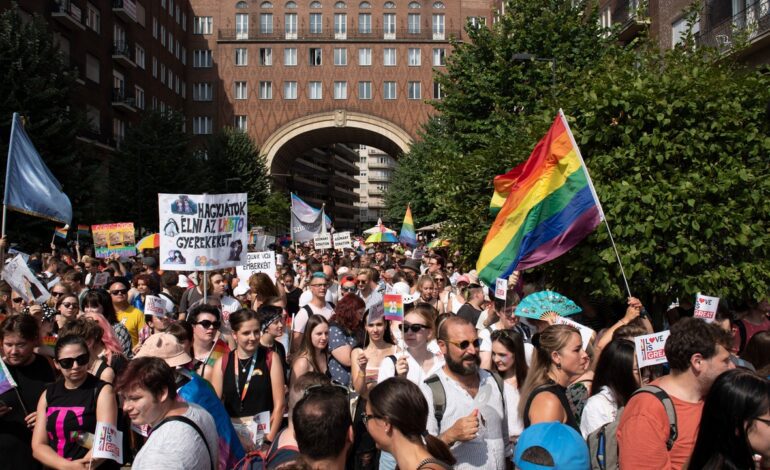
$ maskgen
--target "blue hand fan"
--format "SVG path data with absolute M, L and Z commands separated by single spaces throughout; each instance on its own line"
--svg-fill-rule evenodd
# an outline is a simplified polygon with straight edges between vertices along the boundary
M 580 312 L 583 310 L 570 299 L 556 292 L 547 290 L 533 293 L 524 298 L 519 304 L 515 311 L 515 315 L 528 318 L 537 319 L 541 319 L 547 312 L 553 312 L 561 316 L 569 316 Z

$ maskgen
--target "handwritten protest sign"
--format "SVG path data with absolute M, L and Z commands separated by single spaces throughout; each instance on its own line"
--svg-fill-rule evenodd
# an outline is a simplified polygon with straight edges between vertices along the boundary
M 265 251 L 261 252 L 251 252 L 247 254 L 245 264 L 236 268 L 237 275 L 241 282 L 249 283 L 248 282 L 249 277 L 253 274 L 262 272 L 268 275 L 275 283 L 276 275 L 276 257 L 274 251 Z
M 507 295 L 508 283 L 507 279 L 501 278 L 497 278 L 496 280 L 495 293 L 495 297 L 502 300 L 506 300 Z
M 635 350 L 639 368 L 660 364 L 667 362 L 665 354 L 665 343 L 670 334 L 668 330 L 660 332 L 646 335 L 638 336 L 634 338 Z
M 384 312 L 385 310 L 384 317 L 387 320 L 403 321 L 404 313 L 404 302 L 401 294 L 386 294 L 383 296 Z
M 369 311 L 367 319 L 367 323 L 371 324 L 372 323 L 377 321 L 383 319 L 385 311 L 384 310 L 384 305 L 380 303 L 376 303 L 378 304 L 372 305 L 369 309 Z
M 115 253 L 121 257 L 127 257 L 136 255 L 134 228 L 133 223 L 113 223 L 111 224 L 92 225 L 92 229 L 95 254 L 96 258 L 108 258 Z
M 170 316 L 168 315 L 173 312 L 174 308 L 173 302 L 169 299 L 163 296 L 146 295 L 145 299 L 144 310 L 144 314 L 160 317 Z
M 565 317 L 557 316 L 554 324 L 562 324 L 572 326 L 577 329 L 580 333 L 582 342 L 582 346 L 585 351 L 592 337 L 596 333 L 592 329 Z
M 316 250 L 321 249 L 332 249 L 332 239 L 330 234 L 325 235 L 318 235 L 314 236 L 313 240 L 314 246 Z
M 119 463 L 123 463 L 123 441 L 122 432 L 118 431 L 116 427 L 108 423 L 102 422 L 97 422 L 95 430 L 95 443 L 92 452 L 92 458 L 97 459 L 101 458 L 114 460 Z
M 706 296 L 699 293 L 696 296 L 693 317 L 702 319 L 709 323 L 714 321 L 715 319 L 719 303 L 719 297 Z
M 333 240 L 334 248 L 341 250 L 347 248 L 352 249 L 351 232 L 337 232 L 333 234 Z
M 246 260 L 246 249 L 248 240 L 247 217 L 247 201 L 245 192 L 235 194 L 203 195 L 181 194 L 158 194 L 160 235 L 161 269 L 180 271 L 194 270 L 207 271 L 230 267 L 242 266 Z
M 18 292 L 25 301 L 41 304 L 50 298 L 50 294 L 46 288 L 33 274 L 21 256 L 17 256 L 8 262 L 2 271 L 3 279 L 17 292 Z

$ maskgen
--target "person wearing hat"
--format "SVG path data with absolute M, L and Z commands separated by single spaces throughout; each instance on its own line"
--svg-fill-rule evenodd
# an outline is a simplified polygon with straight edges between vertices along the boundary
M 250 288 L 248 284 L 249 283 L 239 282 L 237 286 L 233 290 L 233 295 L 235 299 L 239 302 L 242 308 L 249 308 L 251 303 L 249 299 Z
M 579 433 L 569 426 L 558 422 L 544 422 L 532 425 L 523 431 L 517 442 L 514 457 L 515 469 L 526 470 L 541 470 L 545 469 L 562 470 L 588 470 L 590 467 L 588 447 Z
M 413 259 L 407 259 L 401 267 L 402 272 L 406 275 L 407 281 L 410 286 L 414 286 L 417 278 L 421 272 L 421 264 L 419 260 Z

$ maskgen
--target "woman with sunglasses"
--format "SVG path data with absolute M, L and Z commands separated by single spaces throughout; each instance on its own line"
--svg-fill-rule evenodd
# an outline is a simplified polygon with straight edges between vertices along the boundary
M 343 297 L 351 294 L 355 295 L 358 291 L 356 280 L 354 276 L 350 275 L 345 275 L 340 281 L 340 287 L 338 293 L 338 297 L 337 302 L 339 302 Z
M 139 331 L 144 327 L 145 321 L 143 312 L 130 304 L 128 300 L 128 290 L 130 285 L 127 279 L 122 277 L 114 277 L 109 280 L 105 286 L 111 297 L 111 301 L 115 311 L 118 320 L 125 326 L 129 333 L 131 338 L 131 347 L 134 348 L 138 343 L 139 336 Z
M 270 412 L 270 433 L 264 438 L 270 442 L 280 428 L 284 409 L 284 371 L 280 361 L 275 358 L 272 351 L 260 346 L 260 326 L 257 312 L 249 309 L 239 309 L 230 316 L 236 349 L 218 360 L 213 369 L 212 384 L 234 424 L 244 426 L 250 424 L 254 416 L 263 412 Z M 242 441 L 248 451 L 254 448 L 255 442 L 250 443 Z
M 335 308 L 335 312 L 330 319 L 329 338 L 329 350 L 331 354 L 329 362 L 329 368 L 332 380 L 343 385 L 351 386 L 352 351 L 363 341 L 363 333 L 362 329 L 365 304 L 363 300 L 357 296 L 350 295 L 342 298 Z
M 310 371 L 321 373 L 330 377 L 328 365 L 329 357 L 327 346 L 329 338 L 329 323 L 322 315 L 311 315 L 306 324 L 300 345 L 296 354 L 292 358 L 290 383 Z
M 101 324 L 100 319 L 106 319 L 110 326 L 121 347 L 122 354 L 129 360 L 132 356 L 131 337 L 125 326 L 118 320 L 112 303 L 107 292 L 101 289 L 93 289 L 88 291 L 83 299 L 81 309 L 86 317 L 93 319 Z
M 427 433 L 427 423 L 429 410 L 427 401 L 418 386 L 405 378 L 395 377 L 384 381 L 376 386 L 370 391 L 364 418 L 364 422 L 368 431 L 379 447 L 393 456 L 399 468 L 404 469 L 431 470 L 450 470 L 456 461 L 449 448 L 443 441 Z
M 112 384 L 115 378 L 127 366 L 127 361 L 122 354 L 122 349 L 103 316 L 98 320 L 83 316 L 66 324 L 61 331 L 61 335 L 75 335 L 84 339 L 88 347 L 90 359 L 88 372 L 103 381 Z
M 432 276 L 427 274 L 420 277 L 417 283 L 417 287 L 420 297 L 417 302 L 420 303 L 425 303 L 433 306 L 439 313 L 444 313 L 444 305 L 440 299 L 434 281 Z
M 224 355 L 229 354 L 231 350 L 227 343 L 222 339 L 219 330 L 221 326 L 219 308 L 206 304 L 198 304 L 190 310 L 187 321 L 192 325 L 193 333 L 192 349 L 193 349 L 194 364 L 193 368 L 199 375 L 212 384 L 214 364 Z
M 40 397 L 37 409 L 37 415 L 32 440 L 33 456 L 45 466 L 60 469 L 85 469 L 89 467 L 110 468 L 120 468 L 115 461 L 95 459 L 91 463 L 91 450 L 82 446 L 72 437 L 73 433 L 83 434 L 95 432 L 97 421 L 115 426 L 117 418 L 117 404 L 112 385 L 98 379 L 87 371 L 90 357 L 85 339 L 73 335 L 59 336 L 54 349 L 56 367 L 63 377 L 47 387 Z
M 59 296 L 55 305 L 55 309 L 57 313 L 53 325 L 53 334 L 58 336 L 58 333 L 68 322 L 76 319 L 79 313 L 79 306 L 77 296 L 73 294 L 69 293 L 64 295 Z
M 491 334 L 492 349 L 491 358 L 493 367 L 492 371 L 500 376 L 503 381 L 504 402 L 506 410 L 507 426 L 510 442 L 514 444 L 523 430 L 523 423 L 518 414 L 518 406 L 520 399 L 520 391 L 525 382 L 528 371 L 528 367 L 525 359 L 523 335 L 515 331 L 508 329 L 498 329 Z

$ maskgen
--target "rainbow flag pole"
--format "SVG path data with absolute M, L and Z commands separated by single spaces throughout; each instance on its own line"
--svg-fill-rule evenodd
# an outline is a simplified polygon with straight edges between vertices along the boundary
M 52 239 L 52 245 L 55 241 L 55 238 L 58 237 L 65 239 L 66 239 L 69 227 L 69 225 L 65 225 L 64 227 L 56 227 Z
M 76 240 L 79 244 L 79 238 L 81 234 L 86 236 L 89 235 L 90 231 L 90 227 L 91 226 L 87 225 L 78 224 L 77 227 L 77 233 L 76 231 L 77 236 Z
M 630 296 L 630 289 L 606 218 L 582 157 L 562 110 L 559 113 L 545 137 L 538 143 L 527 161 L 507 173 L 495 178 L 496 193 L 507 195 L 485 240 L 477 265 L 479 276 L 487 285 L 494 285 L 496 278 L 505 278 L 513 272 L 534 267 L 553 260 L 576 245 L 604 221 L 618 261 L 626 288 Z M 505 180 L 505 188 L 497 187 L 500 177 Z

